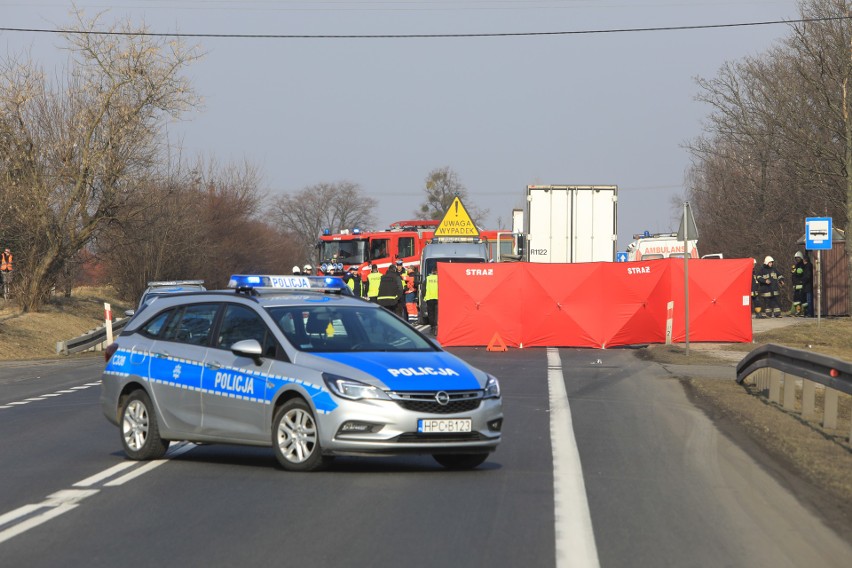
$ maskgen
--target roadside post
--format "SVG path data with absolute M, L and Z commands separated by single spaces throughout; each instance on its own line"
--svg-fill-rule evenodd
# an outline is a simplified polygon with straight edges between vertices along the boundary
M 684 244 L 684 298 L 685 320 L 685 343 L 686 355 L 689 356 L 689 283 L 688 270 L 690 254 L 687 241 L 691 238 L 697 240 L 698 238 L 698 232 L 689 202 L 684 202 L 684 210 L 683 215 L 677 235 L 678 240 L 682 240 Z
M 104 303 L 105 315 L 106 342 L 107 347 L 113 342 L 113 338 L 112 317 L 111 307 L 109 303 Z
M 816 313 L 819 327 L 821 320 L 821 250 L 831 250 L 833 231 L 831 217 L 809 217 L 805 219 L 806 230 L 805 233 L 805 240 L 806 250 L 817 250 L 816 269 L 817 284 L 815 297 L 816 305 Z

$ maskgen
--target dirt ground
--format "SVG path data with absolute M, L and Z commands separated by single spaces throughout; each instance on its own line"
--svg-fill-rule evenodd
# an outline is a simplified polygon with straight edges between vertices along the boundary
M 849 442 L 851 397 L 843 395 L 840 405 L 839 429 L 829 432 L 823 430 L 818 421 L 810 422 L 767 401 L 753 384 L 738 385 L 735 381 L 735 366 L 747 352 L 765 343 L 775 343 L 802 349 L 808 349 L 852 362 L 852 322 L 849 318 L 823 319 L 817 324 L 813 319 L 781 318 L 777 320 L 753 320 L 754 341 L 750 343 L 728 344 L 691 344 L 688 356 L 684 345 L 652 345 L 636 350 L 637 356 L 659 364 L 681 382 L 689 398 L 715 422 L 722 432 L 742 447 L 785 486 L 852 543 L 852 447 Z M 124 310 L 133 307 L 131 303 L 119 301 L 108 288 L 79 288 L 69 298 L 56 297 L 39 313 L 21 314 L 12 301 L 0 301 L 0 360 L 61 359 L 67 357 L 56 353 L 56 342 L 72 339 L 104 324 L 104 302 L 110 304 L 114 319 L 122 317 Z M 95 356 L 90 353 L 71 356 Z
M 705 412 L 726 436 L 742 447 L 768 471 L 804 503 L 820 515 L 845 538 L 852 543 L 852 445 L 850 441 L 852 397 L 841 395 L 837 429 L 826 431 L 821 424 L 821 415 L 811 421 L 804 420 L 798 412 L 788 411 L 769 401 L 753 380 L 748 379 L 741 385 L 735 382 L 736 365 L 748 351 L 767 343 L 774 343 L 802 349 L 809 349 L 848 361 L 852 359 L 852 322 L 845 318 L 817 323 L 797 318 L 780 318 L 792 320 L 778 323 L 760 330 L 756 321 L 753 344 L 691 344 L 688 357 L 683 345 L 670 346 L 653 345 L 637 350 L 637 356 L 660 364 L 681 382 L 690 400 Z M 821 396 L 818 391 L 817 408 L 821 409 Z

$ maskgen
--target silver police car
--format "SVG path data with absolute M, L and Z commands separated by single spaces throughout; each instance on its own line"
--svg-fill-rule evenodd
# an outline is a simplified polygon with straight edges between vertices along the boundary
M 348 286 L 336 277 L 237 275 L 231 278 L 229 290 L 170 294 L 161 297 L 133 318 L 104 354 L 107 360 L 102 382 L 101 405 L 106 418 L 119 427 L 122 445 L 129 459 L 144 460 L 162 457 L 171 441 L 271 446 L 282 468 L 296 472 L 321 469 L 336 455 L 430 454 L 444 467 L 460 469 L 476 468 L 500 443 L 503 414 L 499 380 L 449 353 L 388 310 L 350 295 Z

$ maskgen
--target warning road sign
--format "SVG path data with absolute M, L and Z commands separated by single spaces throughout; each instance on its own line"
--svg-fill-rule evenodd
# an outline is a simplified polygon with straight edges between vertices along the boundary
M 455 197 L 452 203 L 434 233 L 434 237 L 466 237 L 479 238 L 479 232 L 462 203 L 459 197 Z

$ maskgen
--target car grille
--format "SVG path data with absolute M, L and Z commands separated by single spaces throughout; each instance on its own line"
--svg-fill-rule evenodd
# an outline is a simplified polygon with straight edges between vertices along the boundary
M 392 399 L 396 401 L 399 405 L 407 410 L 427 414 L 453 414 L 473 411 L 479 407 L 483 396 L 482 391 L 448 392 L 449 401 L 444 405 L 438 403 L 436 396 L 438 392 L 397 392 L 389 393 Z
M 438 443 L 483 441 L 488 439 L 476 431 L 471 433 L 432 434 L 410 433 L 402 434 L 394 439 L 393 442 L 404 443 Z

